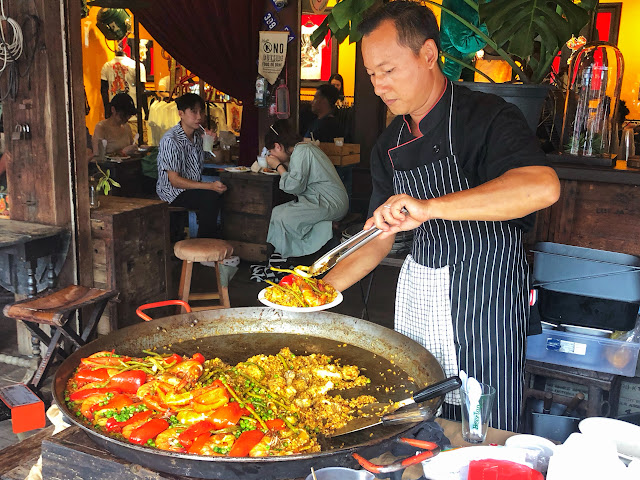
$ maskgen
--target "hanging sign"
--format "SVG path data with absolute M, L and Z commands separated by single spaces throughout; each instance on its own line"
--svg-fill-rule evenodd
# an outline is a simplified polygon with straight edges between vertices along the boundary
M 258 73 L 267 79 L 268 82 L 273 85 L 276 81 L 285 63 L 287 48 L 288 32 L 260 31 Z
M 310 0 L 310 4 L 312 11 L 316 14 L 322 14 L 324 11 L 328 3 L 328 0 Z

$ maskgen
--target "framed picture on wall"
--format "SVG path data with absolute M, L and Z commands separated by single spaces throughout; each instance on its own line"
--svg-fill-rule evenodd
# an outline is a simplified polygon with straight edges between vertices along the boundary
M 327 15 L 303 14 L 301 18 L 301 85 L 304 87 L 314 87 L 329 80 L 330 76 L 337 71 L 337 62 L 338 58 L 337 49 L 337 43 L 331 37 L 330 31 L 323 41 L 317 48 L 312 46 L 310 38 L 313 33 L 324 20 Z
M 599 4 L 596 9 L 595 32 L 592 39 L 607 42 L 617 47 L 622 7 L 622 2 L 611 2 L 613 3 Z

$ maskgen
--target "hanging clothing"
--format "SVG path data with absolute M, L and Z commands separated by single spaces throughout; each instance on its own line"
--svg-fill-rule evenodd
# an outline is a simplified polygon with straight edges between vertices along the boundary
M 523 229 L 532 225 L 534 217 L 499 222 L 430 220 L 415 229 L 413 247 L 400 273 L 396 296 L 395 329 L 425 346 L 440 362 L 448 376 L 462 370 L 497 389 L 491 425 L 496 428 L 517 431 L 524 378 L 524 359 L 528 313 L 528 270 L 521 241 Z M 417 132 L 412 133 L 406 119 L 401 116 L 395 119 L 381 137 L 373 152 L 371 169 L 374 187 L 370 210 L 377 208 L 392 195 L 403 193 L 419 199 L 430 199 L 475 187 L 499 176 L 511 168 L 546 164 L 544 156 L 518 108 L 492 95 L 478 94 L 448 82 L 441 98 L 419 123 Z M 455 419 L 459 416 L 460 395 L 456 392 L 445 396 L 444 415 Z
M 156 101 L 149 106 L 148 132 L 149 136 L 148 145 L 158 145 L 163 136 L 167 131 L 178 123 L 180 119 L 175 101 L 168 102 L 162 101 Z
M 137 107 L 136 88 L 135 61 L 124 55 L 115 57 L 104 64 L 101 70 L 101 80 L 108 82 L 109 101 L 115 94 L 123 92 L 129 94 L 134 101 L 134 103 Z M 146 81 L 146 70 L 144 64 L 140 63 L 140 80 L 143 85 Z
M 300 143 L 295 146 L 290 158 L 289 171 L 282 175 L 279 184 L 280 190 L 297 196 L 297 200 L 291 201 L 273 208 L 268 233 L 267 242 L 275 246 L 275 251 L 285 257 L 309 255 L 316 252 L 332 238 L 332 222 L 342 219 L 348 211 L 349 201 L 346 190 L 329 158 L 315 145 L 308 143 Z
M 212 121 L 212 129 L 215 125 L 216 129 L 213 131 L 220 132 L 225 131 L 229 131 L 228 127 L 224 107 L 225 109 L 225 104 L 220 104 L 210 103 L 209 114 Z

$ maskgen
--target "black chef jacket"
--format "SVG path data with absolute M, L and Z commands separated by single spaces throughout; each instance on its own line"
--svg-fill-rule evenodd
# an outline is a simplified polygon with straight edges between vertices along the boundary
M 495 95 L 472 91 L 463 86 L 454 83 L 455 92 L 453 105 L 452 128 L 454 152 L 472 188 L 496 178 L 511 169 L 528 166 L 545 166 L 549 165 L 536 137 L 529 127 L 519 108 Z M 410 170 L 421 164 L 427 164 L 446 156 L 448 147 L 447 125 L 451 91 L 448 87 L 441 98 L 419 123 L 419 130 L 432 144 L 431 153 L 423 158 L 403 158 L 402 163 L 393 165 L 387 150 L 411 140 L 413 136 L 406 125 L 398 139 L 402 122 L 407 122 L 403 116 L 396 117 L 380 136 L 371 154 L 371 170 L 373 189 L 369 207 L 369 216 L 393 194 L 393 169 Z M 524 231 L 529 231 L 535 223 L 535 212 L 527 216 L 509 221 Z

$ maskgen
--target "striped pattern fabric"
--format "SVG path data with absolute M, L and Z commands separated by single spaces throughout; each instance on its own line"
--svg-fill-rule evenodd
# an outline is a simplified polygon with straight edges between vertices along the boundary
M 453 371 L 452 362 L 457 361 L 457 370 L 464 370 L 479 381 L 494 386 L 497 391 L 491 426 L 517 432 L 524 377 L 524 355 L 526 338 L 528 274 L 520 229 L 506 222 L 430 220 L 416 229 L 411 257 L 406 263 L 398 283 L 396 315 L 396 328 L 431 350 L 449 374 Z M 442 152 L 443 159 L 428 159 L 414 170 L 394 170 L 394 191 L 422 199 L 434 198 L 469 188 L 469 184 L 457 162 L 450 128 L 453 97 L 451 92 L 448 152 Z M 425 150 L 420 148 L 421 136 L 400 145 L 404 123 L 398 137 L 398 144 L 388 155 L 412 155 Z M 444 308 L 449 303 L 453 342 L 448 329 L 443 327 Z M 449 396 L 444 400 L 452 405 L 459 404 L 459 398 Z M 445 406 L 445 411 L 450 412 L 457 409 Z M 425 269 L 412 265 L 414 261 Z M 435 295 L 446 295 L 436 300 Z
M 167 131 L 160 141 L 157 160 L 158 176 L 156 191 L 161 200 L 171 203 L 185 190 L 173 187 L 168 178 L 168 171 L 175 171 L 183 178 L 196 181 L 201 181 L 201 176 L 204 160 L 204 154 L 202 146 L 202 138 L 199 131 L 194 132 L 194 138 L 193 142 L 188 139 L 180 123 Z

